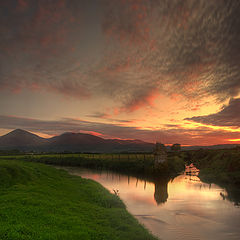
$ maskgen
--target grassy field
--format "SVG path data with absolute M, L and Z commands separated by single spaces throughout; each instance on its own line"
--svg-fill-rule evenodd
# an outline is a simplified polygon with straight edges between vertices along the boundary
M 174 154 L 169 154 L 166 162 L 162 164 L 157 168 L 154 167 L 154 158 L 153 154 L 47 154 L 35 155 L 33 154 L 31 155 L 0 156 L 0 159 L 3 158 L 28 161 L 37 162 L 62 166 L 74 166 L 90 168 L 95 169 L 102 169 L 111 170 L 123 173 L 135 175 L 150 176 L 160 175 L 164 177 L 175 176 L 180 172 L 184 171 L 184 162 L 181 156 L 177 156 Z
M 116 195 L 111 194 L 99 184 L 93 181 L 70 175 L 62 170 L 58 170 L 43 164 L 11 160 L 3 160 L 3 157 L 0 161 L 0 239 L 19 240 L 54 240 L 59 239 L 64 240 L 79 239 L 86 240 L 118 240 L 150 240 L 157 239 L 152 236 L 127 212 L 123 203 Z

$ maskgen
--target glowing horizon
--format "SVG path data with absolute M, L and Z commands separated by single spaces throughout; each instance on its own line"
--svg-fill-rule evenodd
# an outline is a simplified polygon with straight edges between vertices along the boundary
M 84 132 L 105 138 L 128 139 L 138 139 L 148 142 L 160 141 L 168 145 L 178 142 L 183 145 L 208 145 L 240 143 L 240 90 L 239 47 L 240 3 L 234 0 L 230 2 L 186 0 L 180 2 L 176 0 L 171 1 L 127 0 L 114 1 L 110 0 L 73 1 L 61 0 L 44 1 L 36 0 L 17 0 L 11 1 L 3 0 L 0 4 L 1 18 L 0 25 L 3 35 L 1 42 L 0 103 L 0 136 L 18 127 L 48 138 L 66 132 Z

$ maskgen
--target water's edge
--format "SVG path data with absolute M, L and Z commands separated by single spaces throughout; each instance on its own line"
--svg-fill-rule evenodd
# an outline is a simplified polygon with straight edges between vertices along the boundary
M 157 182 L 151 182 L 134 177 L 116 173 L 109 171 L 102 171 L 73 167 L 56 167 L 67 170 L 71 174 L 77 175 L 86 178 L 92 179 L 100 183 L 111 192 L 118 194 L 125 204 L 129 212 L 142 224 L 151 232 L 156 236 L 164 240 L 177 239 L 182 239 L 186 240 L 199 239 L 209 240 L 216 239 L 220 240 L 231 239 L 240 239 L 240 232 L 238 224 L 240 218 L 240 209 L 236 207 L 226 198 L 227 192 L 222 188 L 214 184 L 209 184 L 201 182 L 197 176 L 181 175 L 170 181 L 171 182 L 160 180 Z

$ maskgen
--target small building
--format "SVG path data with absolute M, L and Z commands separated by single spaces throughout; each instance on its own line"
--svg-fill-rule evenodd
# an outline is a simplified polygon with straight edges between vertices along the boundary
M 154 152 L 154 158 L 155 166 L 156 166 L 160 163 L 162 163 L 166 161 L 167 159 L 167 154 L 165 146 L 166 145 L 156 142 L 156 144 Z
M 176 143 L 171 146 L 171 151 L 173 152 L 177 152 L 181 151 L 181 144 Z

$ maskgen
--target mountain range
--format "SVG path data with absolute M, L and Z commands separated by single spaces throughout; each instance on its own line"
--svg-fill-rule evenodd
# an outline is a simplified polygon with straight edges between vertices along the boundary
M 108 139 L 104 139 L 100 137 L 89 134 L 81 133 L 77 133 L 67 132 L 60 135 L 49 138 L 42 138 L 37 135 L 21 129 L 17 129 L 7 134 L 0 137 L 0 150 L 10 150 L 15 149 L 23 151 L 50 152 L 62 152 L 66 151 L 71 152 L 149 152 L 153 151 L 154 144 L 145 142 L 140 140 L 130 140 Z
M 28 152 L 28 151 L 43 152 L 97 152 L 101 153 L 106 152 L 152 152 L 155 145 L 152 143 L 145 142 L 140 140 L 130 140 L 108 139 L 104 139 L 100 137 L 89 134 L 81 133 L 77 133 L 67 132 L 60 135 L 49 138 L 42 138 L 37 135 L 21 129 L 17 129 L 12 131 L 7 134 L 0 137 L 0 150 L 18 150 Z M 190 146 L 182 147 L 183 150 L 196 150 L 201 148 L 204 149 L 222 149 L 233 148 L 240 145 L 234 144 L 222 144 L 224 145 L 201 146 Z M 167 150 L 170 150 L 170 146 L 167 146 Z

